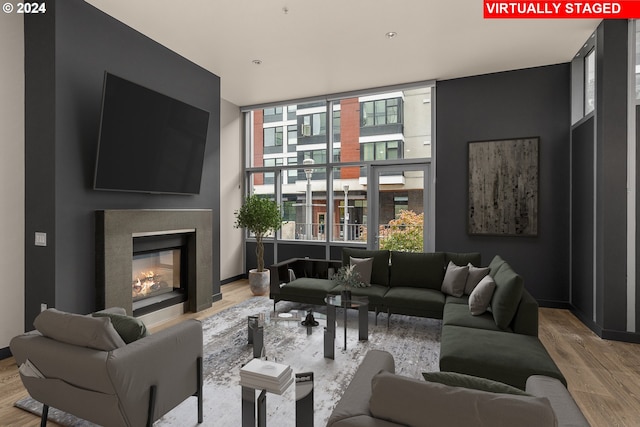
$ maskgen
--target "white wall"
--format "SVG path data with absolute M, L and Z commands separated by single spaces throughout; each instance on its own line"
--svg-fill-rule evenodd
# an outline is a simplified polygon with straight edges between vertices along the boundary
M 242 116 L 239 107 L 221 98 L 221 129 L 220 152 L 220 178 L 221 183 L 220 196 L 220 264 L 221 268 L 220 277 L 222 281 L 245 273 L 243 269 L 243 260 L 244 252 L 242 246 L 243 231 L 233 227 L 235 220 L 234 212 L 239 209 L 242 201 L 243 160 L 242 137 Z
M 22 15 L 2 13 L 0 17 L 0 238 L 0 270 L 2 279 L 0 285 L 0 349 L 8 347 L 10 339 L 24 331 L 24 191 L 25 186 L 24 171 L 24 151 L 25 147 L 24 124 L 24 39 Z

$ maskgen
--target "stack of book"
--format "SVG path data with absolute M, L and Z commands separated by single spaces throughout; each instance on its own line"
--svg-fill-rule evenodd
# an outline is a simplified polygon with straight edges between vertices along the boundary
M 261 390 L 280 395 L 293 383 L 293 372 L 290 366 L 255 358 L 240 369 L 240 385 L 246 387 Z

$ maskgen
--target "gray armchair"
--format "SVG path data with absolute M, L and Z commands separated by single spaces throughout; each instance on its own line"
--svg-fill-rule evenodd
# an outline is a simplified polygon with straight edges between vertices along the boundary
M 46 425 L 47 413 L 50 406 L 103 426 L 151 426 L 154 422 L 190 396 L 197 396 L 198 424 L 203 420 L 202 372 L 203 339 L 201 322 L 194 320 L 188 320 L 169 328 L 126 344 L 121 340 L 108 317 L 92 317 L 47 310 L 47 315 L 33 323 L 38 329 L 11 339 L 10 348 L 20 369 L 21 378 L 26 389 L 33 398 L 43 404 L 42 426 Z

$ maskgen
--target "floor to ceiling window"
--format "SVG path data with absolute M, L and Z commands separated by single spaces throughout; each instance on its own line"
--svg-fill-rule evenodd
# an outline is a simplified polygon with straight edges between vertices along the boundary
M 282 229 L 273 238 L 275 242 L 321 245 L 331 246 L 342 245 L 376 248 L 379 240 L 390 241 L 389 233 L 417 227 L 420 238 L 420 251 L 430 246 L 422 241 L 434 239 L 424 229 L 434 229 L 424 224 L 425 213 L 429 208 L 428 191 L 432 150 L 433 85 L 428 84 L 389 91 L 291 103 L 285 102 L 266 107 L 245 108 L 247 193 L 255 193 L 278 201 L 284 218 Z M 377 170 L 383 166 L 394 166 L 390 169 Z M 370 225 L 370 218 L 375 218 L 376 224 Z M 404 224 L 406 217 L 412 220 Z

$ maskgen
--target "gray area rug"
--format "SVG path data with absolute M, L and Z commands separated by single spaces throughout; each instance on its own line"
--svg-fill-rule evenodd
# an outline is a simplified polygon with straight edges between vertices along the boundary
M 388 330 L 386 314 L 380 314 L 376 326 L 374 313 L 369 313 L 369 341 L 358 341 L 357 311 L 348 309 L 347 349 L 344 351 L 343 316 L 339 310 L 335 347 L 335 360 L 325 359 L 323 355 L 323 328 L 326 324 L 324 320 L 307 336 L 305 327 L 294 321 L 270 322 L 265 328 L 265 346 L 267 358 L 291 366 L 294 372 L 314 372 L 314 426 L 324 426 L 334 407 L 348 385 L 355 371 L 369 349 L 387 350 L 395 357 L 397 374 L 422 379 L 421 372 L 438 370 L 441 324 L 440 320 L 419 318 L 392 314 Z M 241 388 L 239 384 L 239 369 L 253 357 L 253 349 L 247 342 L 247 316 L 269 312 L 274 305 L 269 298 L 255 297 L 203 320 L 204 348 L 204 426 L 241 426 Z M 282 427 L 295 426 L 295 387 L 291 387 L 282 395 L 267 394 L 267 424 Z M 197 426 L 196 398 L 189 398 L 157 422 L 155 426 Z M 65 426 L 88 427 L 92 424 L 51 408 L 48 419 Z M 310 308 L 323 312 L 325 308 L 280 301 L 277 307 L 279 313 Z M 39 415 L 42 405 L 29 397 L 16 402 L 16 406 Z

